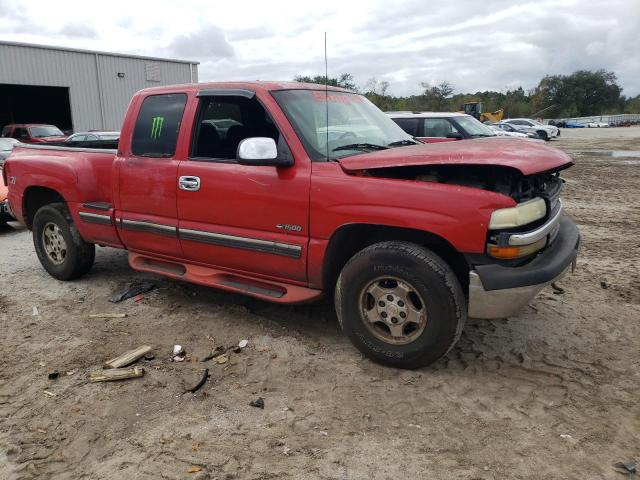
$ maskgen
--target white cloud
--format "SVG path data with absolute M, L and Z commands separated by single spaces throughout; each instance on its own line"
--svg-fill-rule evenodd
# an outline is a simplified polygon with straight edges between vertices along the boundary
M 499 90 L 521 85 L 526 89 L 533 87 L 545 74 L 570 73 L 578 69 L 604 68 L 616 72 L 626 95 L 640 95 L 640 57 L 633 50 L 640 42 L 640 2 L 624 0 L 597 2 L 542 0 L 515 2 L 511 0 L 405 1 L 374 0 L 349 2 L 334 0 L 310 4 L 292 0 L 217 2 L 200 0 L 177 3 L 161 0 L 131 2 L 117 1 L 102 9 L 88 8 L 87 3 L 76 0 L 22 2 L 19 15 L 7 1 L 0 0 L 0 38 L 4 39 L 110 51 L 185 58 L 200 61 L 200 80 L 257 79 L 291 79 L 294 75 L 324 73 L 323 34 L 328 31 L 330 75 L 350 71 L 361 86 L 372 76 L 391 82 L 391 92 L 397 94 L 418 94 L 421 82 L 449 81 L 460 91 Z

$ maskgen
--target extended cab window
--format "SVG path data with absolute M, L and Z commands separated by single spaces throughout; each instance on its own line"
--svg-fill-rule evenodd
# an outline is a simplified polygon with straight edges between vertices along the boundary
M 279 141 L 279 133 L 270 116 L 256 99 L 239 96 L 209 96 L 201 99 L 192 148 L 191 157 L 196 158 L 203 158 L 235 160 L 238 146 L 242 140 L 252 137 L 266 137 L 273 138 L 277 145 Z
M 181 122 L 187 98 L 186 94 L 168 94 L 166 95 L 155 95 L 145 98 L 138 115 L 134 130 L 132 142 L 132 153 L 137 156 L 156 157 L 172 157 L 175 153 L 176 145 Z

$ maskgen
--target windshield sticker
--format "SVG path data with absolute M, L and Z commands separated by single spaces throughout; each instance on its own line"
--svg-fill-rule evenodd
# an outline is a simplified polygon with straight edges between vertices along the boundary
M 163 125 L 164 119 L 164 117 L 158 116 L 152 118 L 152 125 L 151 129 L 150 138 L 154 140 L 158 139 L 160 137 Z
M 327 93 L 320 91 L 313 91 L 312 94 L 314 99 L 318 102 L 324 102 L 326 98 L 326 100 L 332 103 L 338 103 L 345 104 L 358 103 L 363 102 L 363 98 L 359 95 L 353 94 Z

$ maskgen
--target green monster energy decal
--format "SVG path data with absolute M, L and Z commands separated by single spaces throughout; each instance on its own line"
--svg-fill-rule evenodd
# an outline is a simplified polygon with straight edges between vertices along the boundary
M 153 117 L 152 120 L 152 124 L 150 136 L 151 139 L 155 140 L 159 138 L 161 134 L 162 129 L 164 120 L 164 117 L 159 116 L 157 117 Z

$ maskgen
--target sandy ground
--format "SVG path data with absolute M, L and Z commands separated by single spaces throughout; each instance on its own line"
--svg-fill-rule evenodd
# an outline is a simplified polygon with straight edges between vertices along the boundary
M 460 479 L 622 479 L 612 468 L 613 463 L 640 457 L 640 348 L 640 250 L 640 157 L 611 157 L 613 150 L 640 150 L 640 128 L 562 130 L 562 139 L 552 143 L 574 154 L 577 165 L 566 173 L 565 204 L 583 232 L 583 246 L 576 274 L 561 281 L 565 295 L 545 291 L 519 316 L 506 321 L 470 321 L 458 346 L 439 364 L 419 371 L 401 371 L 375 365 L 362 357 L 346 340 L 324 306 L 282 307 L 131 271 L 124 252 L 99 248 L 96 265 L 88 276 L 67 284 L 48 277 L 37 261 L 29 232 L 14 224 L 0 231 L 0 479 L 176 479 L 180 478 L 297 479 L 395 479 L 399 478 Z M 87 374 L 110 358 L 143 343 L 155 347 L 156 360 L 140 362 L 148 371 L 143 378 L 114 383 L 89 384 Z M 158 287 L 139 302 L 108 303 L 110 294 L 135 278 L 151 278 Z M 218 345 L 231 345 L 246 337 L 250 346 L 224 364 L 199 361 Z M 189 351 L 189 362 L 169 363 L 167 355 L 175 342 Z M 194 384 L 206 366 L 211 378 L 197 394 L 184 393 L 184 385 Z M 89 319 L 89 313 L 127 312 L 125 319 Z M 248 406 L 258 395 L 266 400 L 264 410 Z M 57 381 L 46 378 L 53 369 L 62 373 Z

